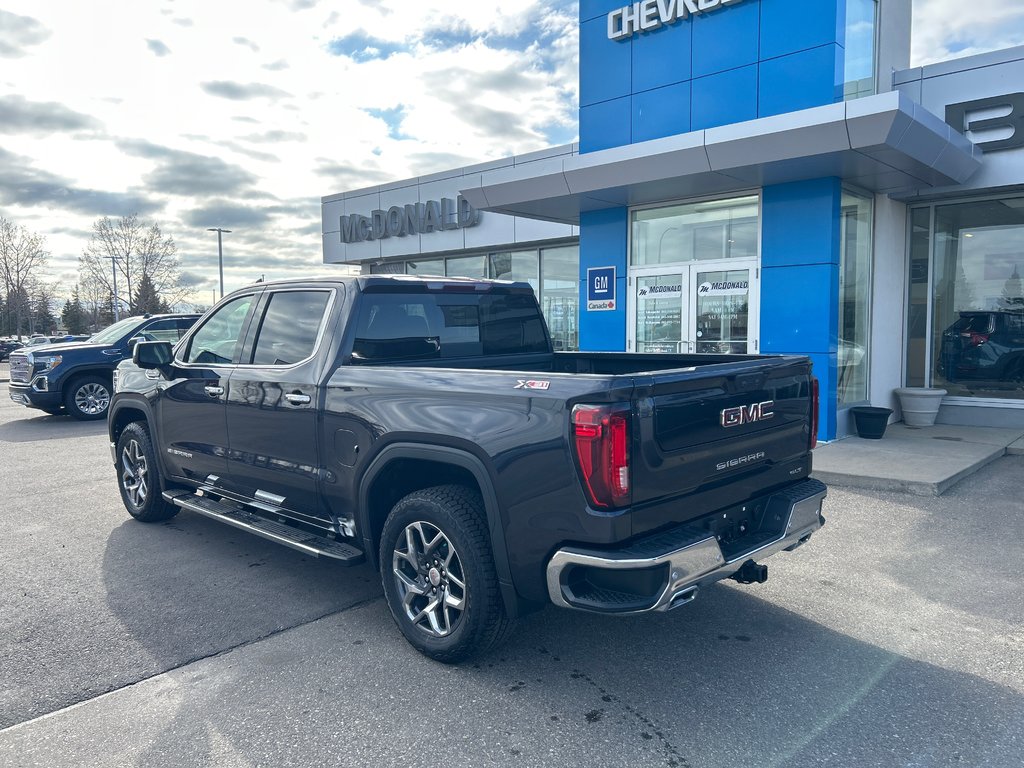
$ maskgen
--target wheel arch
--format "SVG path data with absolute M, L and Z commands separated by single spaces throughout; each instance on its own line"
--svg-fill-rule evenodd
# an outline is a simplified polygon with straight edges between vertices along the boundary
M 469 452 L 455 448 L 413 443 L 395 443 L 384 448 L 372 461 L 363 476 L 359 491 L 359 504 L 356 516 L 357 528 L 369 562 L 373 568 L 379 569 L 378 552 L 383 525 L 394 503 L 409 493 L 425 488 L 448 484 L 466 485 L 478 491 L 483 501 L 494 561 L 506 613 L 511 618 L 521 613 L 518 597 L 513 586 L 500 509 L 491 476 L 482 460 Z
M 108 414 L 108 437 L 112 446 L 116 444 L 121 434 L 127 425 L 134 422 L 141 422 L 145 423 L 150 435 L 161 474 L 166 478 L 166 469 L 163 463 L 163 453 L 158 449 L 159 443 L 156 433 L 154 415 L 149 402 L 140 397 L 120 395 L 111 405 Z

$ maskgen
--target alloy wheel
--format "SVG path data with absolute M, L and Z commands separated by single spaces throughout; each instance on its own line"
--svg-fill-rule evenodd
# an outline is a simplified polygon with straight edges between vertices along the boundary
M 110 394 L 106 387 L 96 383 L 86 383 L 75 392 L 75 404 L 80 411 L 88 415 L 97 415 L 104 412 L 108 408 L 110 401 Z
M 420 521 L 408 525 L 396 544 L 393 557 L 393 573 L 405 613 L 413 625 L 432 637 L 444 637 L 450 635 L 458 626 L 465 612 L 467 591 L 461 559 L 451 541 L 437 526 Z
M 132 439 L 125 446 L 121 453 L 122 473 L 122 486 L 129 501 L 137 508 L 141 508 L 145 503 L 148 496 L 149 487 L 148 478 L 148 464 L 145 456 L 138 441 Z

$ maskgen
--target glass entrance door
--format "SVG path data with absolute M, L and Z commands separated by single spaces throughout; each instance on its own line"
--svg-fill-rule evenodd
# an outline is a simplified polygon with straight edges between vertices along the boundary
M 641 353 L 670 353 L 743 354 L 757 352 L 758 274 L 756 263 L 731 261 L 727 263 L 711 264 L 704 262 L 667 268 L 634 270 L 632 283 L 628 350 Z

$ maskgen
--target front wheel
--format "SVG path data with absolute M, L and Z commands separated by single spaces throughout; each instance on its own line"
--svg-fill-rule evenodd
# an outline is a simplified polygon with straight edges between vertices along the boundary
M 99 376 L 84 376 L 71 382 L 64 399 L 64 405 L 69 415 L 78 420 L 96 420 L 105 418 L 110 405 L 112 388 L 110 381 Z
M 511 627 L 511 621 L 506 617 L 499 590 L 482 502 L 478 494 L 465 487 L 450 485 L 426 489 L 409 494 L 396 504 L 385 523 L 380 543 L 380 567 L 385 596 L 395 621 L 410 644 L 422 653 L 440 662 L 457 663 L 487 650 L 504 638 Z
M 177 514 L 180 508 L 165 501 L 162 496 L 163 485 L 150 436 L 145 425 L 139 422 L 132 422 L 122 431 L 116 446 L 118 482 L 120 494 L 125 508 L 133 518 L 142 522 L 156 522 L 166 520 Z

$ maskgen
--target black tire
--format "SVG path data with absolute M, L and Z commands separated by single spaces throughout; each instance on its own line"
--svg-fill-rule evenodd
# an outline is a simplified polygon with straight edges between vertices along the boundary
M 169 519 L 178 513 L 179 507 L 165 501 L 162 496 L 164 487 L 151 439 L 145 424 L 141 422 L 131 422 L 122 432 L 116 444 L 116 467 L 119 491 L 125 508 L 133 518 L 142 522 L 157 522 Z
M 97 420 L 106 418 L 112 394 L 112 386 L 110 380 L 100 376 L 88 375 L 75 379 L 69 383 L 64 395 L 64 405 L 67 413 L 77 420 Z
M 420 652 L 440 662 L 457 663 L 487 651 L 504 639 L 512 628 L 512 621 L 506 617 L 499 589 L 482 500 L 476 492 L 462 486 L 446 485 L 417 491 L 404 497 L 395 505 L 385 523 L 380 543 L 380 565 L 383 588 L 388 605 L 397 624 L 409 643 Z M 407 554 L 414 547 L 416 564 Z M 412 530 L 412 548 L 406 530 Z

